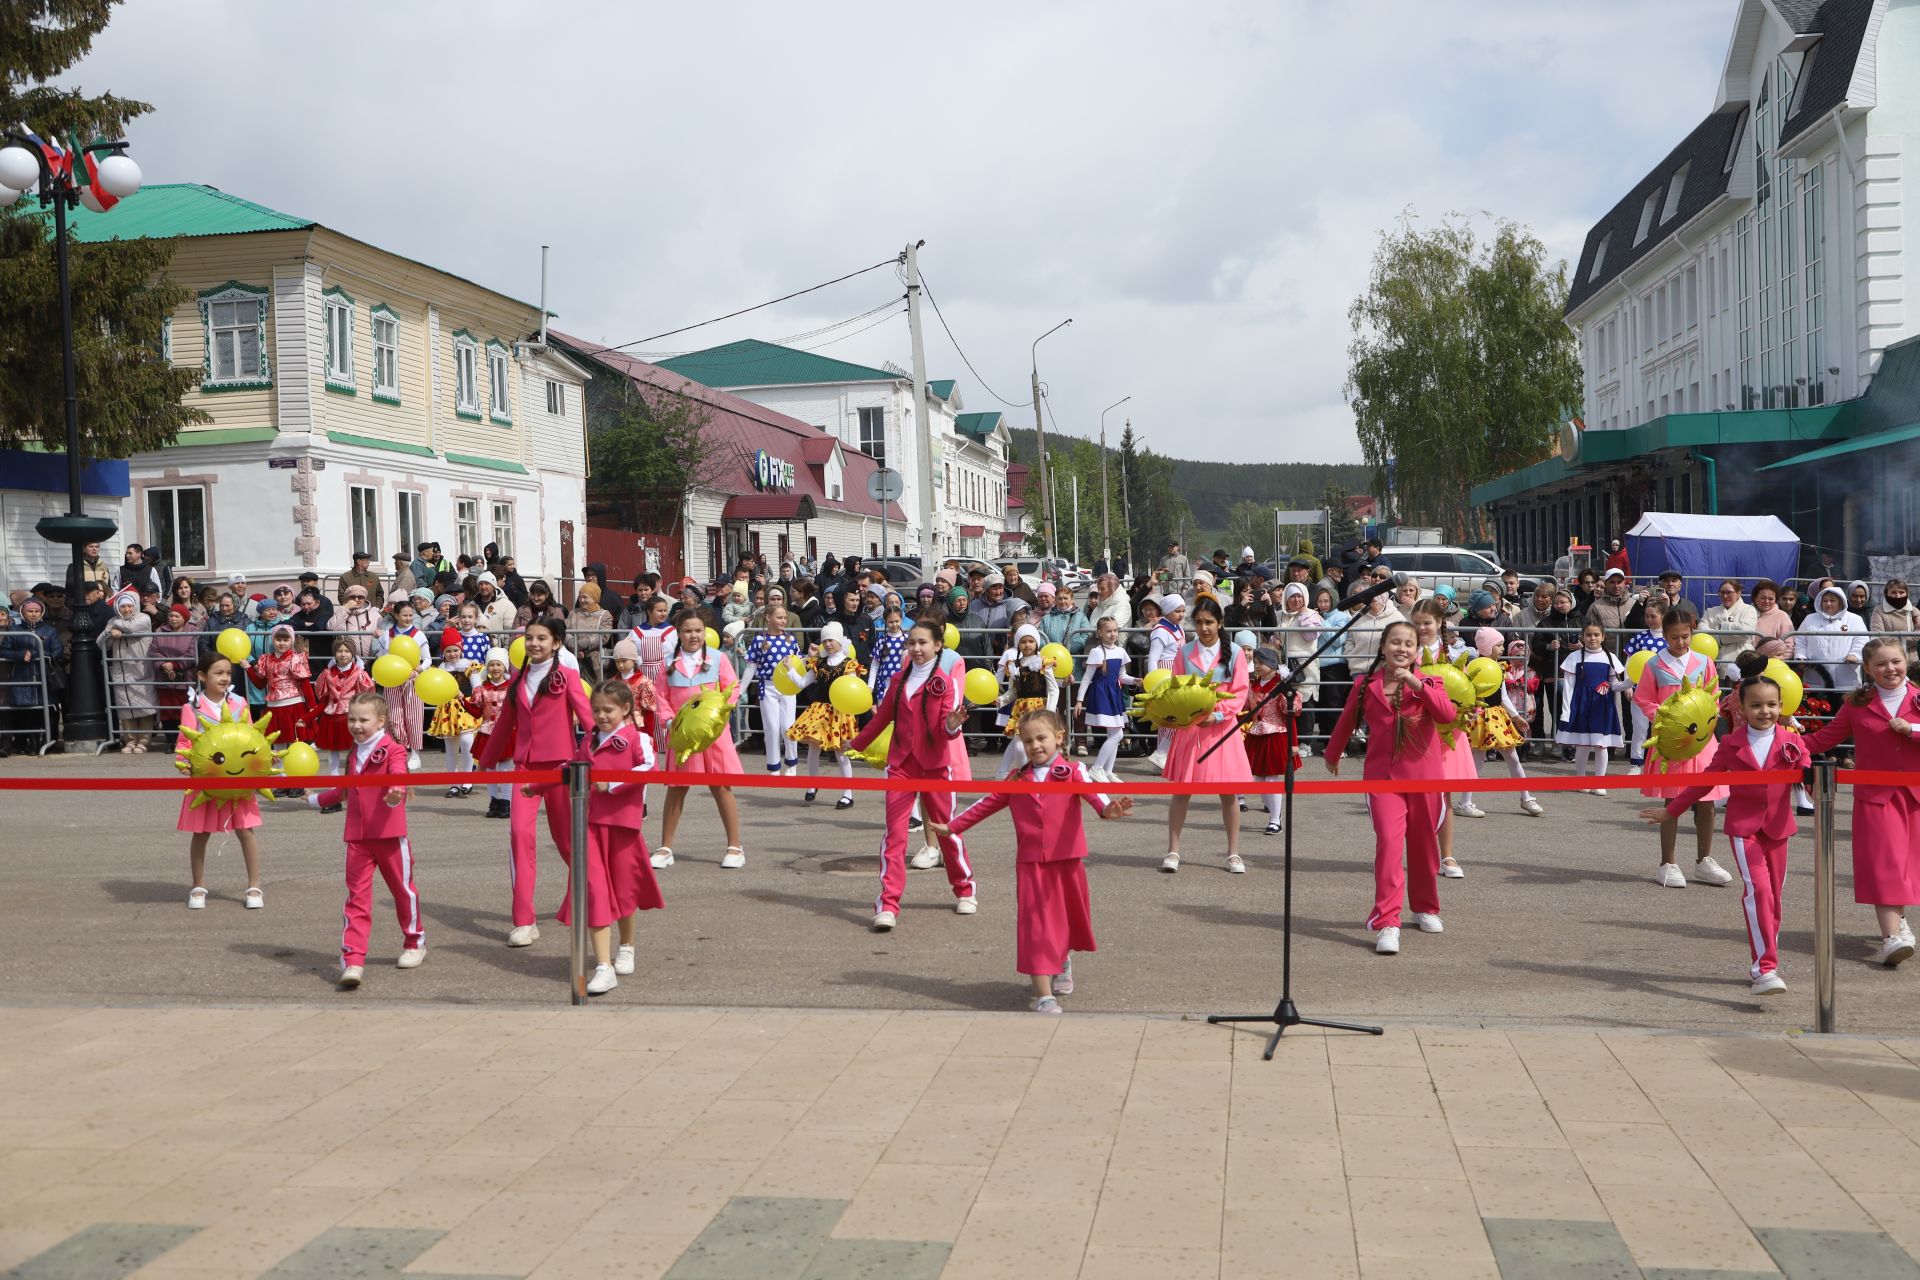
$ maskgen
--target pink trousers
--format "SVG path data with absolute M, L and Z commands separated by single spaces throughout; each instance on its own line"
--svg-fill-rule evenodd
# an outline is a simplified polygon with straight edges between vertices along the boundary
M 1376 900 L 1366 927 L 1374 930 L 1400 926 L 1403 898 L 1413 911 L 1438 914 L 1441 909 L 1437 883 L 1439 868 L 1438 828 L 1443 812 L 1444 797 L 1437 793 L 1399 795 L 1385 792 L 1368 796 L 1368 806 L 1376 837 L 1375 864 Z
M 1787 863 L 1787 842 L 1760 836 L 1729 836 L 1732 851 L 1744 884 L 1743 912 L 1752 960 L 1749 974 L 1755 979 L 1777 969 L 1777 941 L 1781 926 L 1783 889 Z
M 557 783 L 537 788 L 533 797 L 524 795 L 520 784 L 513 785 L 510 807 L 510 875 L 512 923 L 516 927 L 536 924 L 535 894 L 537 874 L 537 852 L 536 811 L 544 804 L 550 834 L 565 859 L 571 855 L 571 818 L 565 784 Z M 540 770 L 559 768 L 559 762 L 527 764 L 525 769 Z
M 875 911 L 897 912 L 907 879 L 906 850 L 909 835 L 907 824 L 916 799 L 922 803 L 924 822 L 944 826 L 952 820 L 953 795 L 947 792 L 929 792 L 918 795 L 905 791 L 890 791 L 886 793 L 884 841 L 881 856 L 881 892 L 875 903 Z M 939 842 L 945 870 L 956 899 L 973 897 L 975 890 L 970 864 L 961 837 L 949 836 Z M 889 772 L 889 777 L 903 776 Z
M 372 880 L 376 866 L 391 892 L 406 949 L 424 946 L 424 928 L 408 839 L 400 837 L 369 841 L 349 841 L 346 845 L 345 878 L 348 893 L 343 911 L 342 966 L 365 965 L 371 925 Z

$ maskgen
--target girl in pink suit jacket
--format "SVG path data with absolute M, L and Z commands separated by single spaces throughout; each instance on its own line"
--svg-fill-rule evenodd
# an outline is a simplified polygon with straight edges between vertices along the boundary
M 347 725 L 355 747 L 347 753 L 347 776 L 384 775 L 393 779 L 387 787 L 332 788 L 307 796 L 310 807 L 323 808 L 345 804 L 345 875 L 347 894 L 342 920 L 341 985 L 348 990 L 359 986 L 366 959 L 370 930 L 373 874 L 377 868 L 393 897 L 404 946 L 399 962 L 401 968 L 415 968 L 424 960 L 424 929 L 404 806 L 408 773 L 407 748 L 388 733 L 388 706 L 383 693 L 367 691 L 354 695 L 348 706 Z
M 1920 845 L 1920 777 L 1914 786 L 1860 786 L 1855 789 L 1852 838 L 1855 901 L 1874 904 L 1883 941 L 1874 958 L 1892 967 L 1913 956 L 1914 938 L 1905 918 L 1905 906 L 1920 901 L 1920 863 L 1916 863 L 1916 847 Z M 1920 771 L 1920 742 L 1916 742 L 1915 725 L 1920 722 L 1920 694 L 1908 679 L 1906 655 L 1896 640 L 1869 640 L 1861 654 L 1867 680 L 1845 697 L 1835 718 L 1805 741 L 1810 752 L 1825 751 L 1850 738 L 1855 743 L 1856 766 L 1863 771 Z
M 578 673 L 556 660 L 565 638 L 565 624 L 557 619 L 534 619 L 525 628 L 525 665 L 512 682 L 477 768 L 487 770 L 509 757 L 518 769 L 552 770 L 575 758 L 579 732 L 589 729 L 593 716 Z M 564 784 L 558 782 L 544 786 L 521 785 L 513 796 L 510 815 L 510 874 L 512 922 L 508 946 L 528 946 L 539 937 L 534 903 L 537 871 L 535 820 L 540 805 L 545 805 L 550 833 L 564 857 L 571 854 L 571 828 Z
M 1414 668 L 1418 650 L 1417 634 L 1411 623 L 1393 622 L 1382 630 L 1376 662 L 1354 685 L 1324 755 L 1328 772 L 1337 774 L 1341 756 L 1363 714 L 1368 728 L 1364 780 L 1437 780 L 1447 776 L 1439 727 L 1452 724 L 1458 715 L 1439 678 L 1421 676 Z M 1439 873 L 1438 829 L 1445 801 L 1440 793 L 1379 793 L 1366 797 L 1376 836 L 1375 868 L 1376 898 L 1366 926 L 1376 932 L 1376 953 L 1398 954 L 1403 897 L 1410 901 L 1422 932 L 1442 932 L 1437 881 Z
M 1016 838 L 1016 970 L 1031 977 L 1034 1011 L 1053 1015 L 1062 1012 L 1057 997 L 1073 992 L 1071 951 L 1096 951 L 1084 861 L 1088 853 L 1081 812 L 1082 800 L 1104 819 L 1124 818 L 1131 810 L 1131 799 L 1099 795 L 1034 792 L 983 796 L 955 818 L 950 828 L 954 835 L 1011 806 Z M 1009 774 L 1035 783 L 1089 781 L 1084 767 L 1059 754 L 1066 723 L 1052 710 L 1023 715 L 1018 730 L 1028 765 Z
M 589 803 L 588 923 L 597 966 L 587 985 L 588 994 L 602 994 L 617 985 L 617 978 L 635 972 L 635 929 L 637 912 L 664 907 L 643 836 L 645 784 L 635 780 L 595 779 Z M 595 690 L 591 698 L 595 730 L 582 745 L 582 755 L 597 771 L 628 772 L 651 770 L 655 760 L 653 740 L 636 722 L 633 692 L 624 682 L 612 679 Z M 571 923 L 571 893 L 563 896 L 557 919 L 562 925 Z M 610 956 L 610 925 L 617 920 L 621 937 L 618 952 Z

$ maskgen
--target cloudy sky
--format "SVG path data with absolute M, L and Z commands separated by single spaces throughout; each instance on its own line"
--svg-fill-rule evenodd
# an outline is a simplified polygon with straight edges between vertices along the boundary
M 1274 461 L 1359 460 L 1343 398 L 1348 303 L 1363 286 L 1376 235 L 1404 212 L 1490 214 L 1530 224 L 1559 258 L 1576 256 L 1586 228 L 1708 111 L 1736 0 L 1288 0 L 1284 3 L 837 4 L 394 3 L 263 4 L 223 0 L 130 0 L 73 78 L 156 106 L 129 135 L 149 181 L 202 181 L 531 300 L 538 292 L 538 245 L 553 246 L 549 303 L 572 333 L 620 344 L 761 302 L 881 261 L 919 238 L 927 281 L 985 387 L 928 314 L 929 376 L 959 378 L 968 409 L 1002 408 L 1028 425 L 1027 380 L 1029 343 L 1064 317 L 1076 322 L 1041 347 L 1041 373 L 1061 431 L 1092 436 L 1101 408 L 1119 399 L 1151 446 L 1176 456 Z M 642 348 L 663 353 L 755 336 L 776 341 L 852 318 L 903 292 L 888 268 L 777 307 Z M 909 361 L 906 320 L 884 314 L 795 342 L 861 362 Z

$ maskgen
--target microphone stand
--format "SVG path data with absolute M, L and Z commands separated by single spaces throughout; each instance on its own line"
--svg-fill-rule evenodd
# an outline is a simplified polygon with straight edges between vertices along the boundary
M 1308 1018 L 1300 1014 L 1291 993 L 1291 955 L 1293 935 L 1294 808 L 1296 780 L 1295 751 L 1299 743 L 1298 711 L 1291 696 L 1300 681 L 1299 673 L 1318 660 L 1325 651 L 1340 640 L 1364 615 L 1356 610 L 1346 623 L 1325 639 L 1307 659 L 1281 677 L 1275 690 L 1245 712 L 1243 718 L 1249 720 L 1275 698 L 1280 698 L 1290 744 L 1286 755 L 1283 788 L 1283 935 L 1282 990 L 1272 1014 L 1208 1015 L 1208 1024 L 1241 1023 L 1269 1023 L 1276 1027 L 1266 1046 L 1262 1060 L 1271 1060 L 1286 1029 L 1302 1025 L 1380 1035 L 1384 1034 L 1384 1027 Z M 1225 742 L 1225 735 L 1199 758 L 1204 759 Z

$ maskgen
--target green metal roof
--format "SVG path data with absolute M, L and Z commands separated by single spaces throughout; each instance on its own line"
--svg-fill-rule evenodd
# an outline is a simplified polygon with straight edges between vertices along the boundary
M 1869 449 L 1920 439 L 1920 423 L 1891 430 L 1858 437 L 1788 458 L 1759 468 L 1764 471 L 1788 468 Z
M 985 411 L 981 412 L 957 414 L 955 420 L 956 430 L 962 434 L 975 439 L 984 439 L 991 435 L 995 428 L 1000 425 L 1004 415 L 999 411 Z
M 929 392 L 944 401 L 950 401 L 957 381 L 953 379 L 932 380 L 928 384 Z
M 902 375 L 761 341 L 748 339 L 656 362 L 658 366 L 709 387 L 722 388 L 775 385 L 840 383 L 900 380 Z
M 314 221 L 294 217 L 201 184 L 180 183 L 143 186 L 136 196 L 125 200 L 101 215 L 79 207 L 68 212 L 69 233 L 76 242 L 91 243 L 122 239 L 162 238 L 224 235 L 309 229 L 317 225 Z

